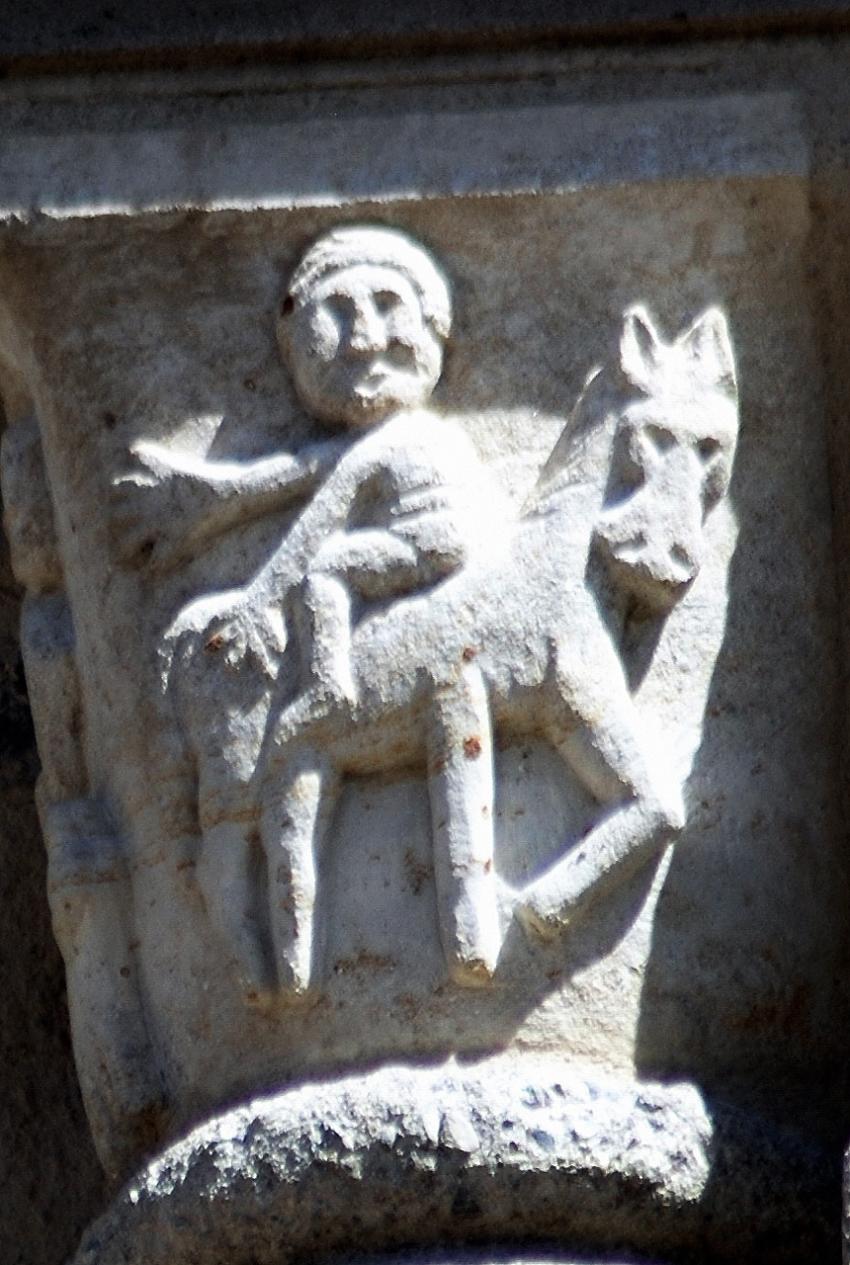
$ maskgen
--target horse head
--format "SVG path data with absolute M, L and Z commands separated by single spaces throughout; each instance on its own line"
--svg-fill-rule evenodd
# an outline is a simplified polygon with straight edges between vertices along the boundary
M 655 613 L 666 613 L 684 595 L 700 570 L 705 549 L 704 526 L 708 514 L 726 492 L 731 474 L 738 428 L 738 400 L 734 360 L 726 319 L 718 308 L 709 309 L 672 343 L 666 343 L 658 334 L 646 309 L 636 305 L 625 312 L 617 356 L 607 365 L 591 371 L 567 424 L 543 467 L 523 513 L 549 513 L 576 485 L 598 479 L 600 469 L 605 483 L 600 509 L 589 535 L 622 590 Z
M 738 428 L 738 401 L 734 359 L 725 316 L 717 307 L 709 309 L 672 343 L 662 341 L 645 309 L 635 306 L 626 312 L 620 343 L 619 373 L 628 399 L 616 415 L 608 480 L 601 514 L 593 536 L 617 580 L 634 597 L 654 611 L 667 611 L 681 598 L 699 573 L 705 550 L 705 520 L 724 494 L 730 479 Z

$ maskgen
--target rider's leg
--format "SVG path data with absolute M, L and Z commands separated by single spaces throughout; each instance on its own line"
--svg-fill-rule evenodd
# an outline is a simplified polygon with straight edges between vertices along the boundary
M 262 839 L 268 867 L 268 889 L 271 937 L 281 991 L 294 997 L 307 992 L 313 982 L 314 964 L 319 955 L 315 922 L 318 855 L 324 835 L 335 805 L 340 776 L 328 758 L 309 748 L 300 748 L 285 753 L 274 760 L 266 776 L 262 810 Z
M 495 970 L 501 946 L 496 879 L 493 864 L 493 821 L 494 779 L 491 723 L 485 681 L 475 664 L 467 664 L 456 682 L 435 690 L 428 734 L 428 777 L 433 837 L 435 877 L 442 942 L 450 972 L 455 981 L 465 984 L 485 983 Z

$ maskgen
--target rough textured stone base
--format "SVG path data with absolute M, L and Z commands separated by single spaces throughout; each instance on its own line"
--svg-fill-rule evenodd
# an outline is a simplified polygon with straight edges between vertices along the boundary
M 202 1124 L 144 1168 L 85 1236 L 74 1265 L 283 1265 L 304 1253 L 373 1252 L 407 1245 L 558 1241 L 592 1251 L 639 1251 L 681 1260 L 825 1261 L 835 1254 L 829 1162 L 814 1150 L 732 1109 L 706 1105 L 694 1087 L 630 1083 L 572 1072 L 555 1060 L 526 1060 L 509 1068 L 494 1062 L 473 1070 L 388 1068 L 360 1077 L 302 1088 L 248 1104 Z

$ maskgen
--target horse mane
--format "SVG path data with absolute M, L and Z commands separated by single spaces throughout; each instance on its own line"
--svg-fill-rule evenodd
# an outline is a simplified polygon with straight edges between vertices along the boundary
M 612 416 L 619 413 L 630 400 L 623 391 L 620 374 L 597 365 L 588 375 L 564 427 L 544 463 L 522 509 L 522 517 L 546 513 L 553 500 L 571 486 L 583 481 L 588 448 Z M 632 390 L 629 398 L 634 399 L 636 393 Z

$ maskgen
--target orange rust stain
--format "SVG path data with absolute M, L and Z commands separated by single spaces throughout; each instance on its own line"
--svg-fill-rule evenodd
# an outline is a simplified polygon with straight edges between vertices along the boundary
M 475 759 L 481 754 L 482 748 L 481 739 L 477 736 L 469 736 L 463 742 L 463 747 L 464 753 L 467 759 Z
M 415 996 L 409 992 L 398 995 L 397 1000 L 398 1005 L 407 1020 L 411 1021 L 417 1017 L 419 1013 L 419 1004 Z
M 408 883 L 414 895 L 418 895 L 426 882 L 431 878 L 433 871 L 431 866 L 419 860 L 409 847 L 404 854 L 404 865 Z
M 366 950 L 362 950 L 352 957 L 344 957 L 339 959 L 334 963 L 333 970 L 336 974 L 348 973 L 362 967 L 377 969 L 393 969 L 397 963 L 391 956 L 371 953 Z
M 808 1029 L 809 996 L 810 990 L 808 986 L 801 983 L 794 988 L 789 995 L 775 1000 L 756 1003 L 749 1007 L 747 1011 L 730 1019 L 729 1026 L 737 1031 L 746 1032 L 755 1032 L 767 1029 L 777 1030 L 787 1037 Z

